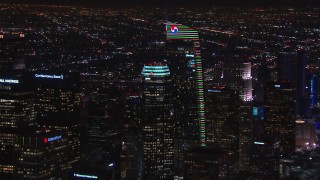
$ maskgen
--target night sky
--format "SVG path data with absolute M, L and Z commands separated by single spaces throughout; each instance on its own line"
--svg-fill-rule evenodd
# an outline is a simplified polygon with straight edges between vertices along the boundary
M 299 7 L 314 6 L 319 7 L 320 3 L 319 0 L 0 0 L 0 2 L 10 3 L 43 4 L 53 4 L 70 5 L 91 6 L 95 6 L 99 7 L 104 6 L 115 6 L 119 7 L 132 6 L 138 5 L 141 6 L 153 6 L 164 7 L 168 5 L 176 7 L 179 6 L 206 6 L 211 5 L 232 7 L 255 6 L 294 6 Z

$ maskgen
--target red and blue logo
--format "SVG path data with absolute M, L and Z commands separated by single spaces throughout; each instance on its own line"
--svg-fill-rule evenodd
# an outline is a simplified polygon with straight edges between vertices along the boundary
M 173 33 L 177 33 L 178 31 L 178 27 L 177 26 L 173 26 L 172 24 L 171 29 L 172 34 Z

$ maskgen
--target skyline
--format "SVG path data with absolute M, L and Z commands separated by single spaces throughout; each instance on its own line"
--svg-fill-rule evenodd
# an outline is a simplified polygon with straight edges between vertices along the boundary
M 180 7 L 171 5 L 159 8 L 155 6 L 106 6 L 102 5 L 92 8 L 88 5 L 22 5 L 0 4 L 0 179 L 57 179 L 70 180 L 82 178 L 120 180 L 151 180 L 155 179 L 176 180 L 211 180 L 218 179 L 237 180 L 254 179 L 261 180 L 267 177 L 271 180 L 290 179 L 320 179 L 320 31 L 320 12 L 318 8 L 220 7 L 206 5 L 200 3 L 201 7 L 193 6 Z

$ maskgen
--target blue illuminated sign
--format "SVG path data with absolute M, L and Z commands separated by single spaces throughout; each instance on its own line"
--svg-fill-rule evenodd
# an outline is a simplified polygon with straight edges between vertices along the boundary
M 74 175 L 73 173 L 74 177 L 78 177 L 92 179 L 98 179 L 98 177 L 93 175 L 87 175 L 74 173 Z
M 311 106 L 314 106 L 315 104 L 314 88 L 314 80 L 315 76 L 313 76 L 313 78 L 311 80 L 310 97 L 311 97 Z
M 62 138 L 61 136 L 57 136 L 49 138 L 48 137 L 48 142 L 58 140 Z
M 41 78 L 56 79 L 62 79 L 65 77 L 62 75 L 53 75 L 39 74 L 38 74 L 33 75 L 37 78 Z

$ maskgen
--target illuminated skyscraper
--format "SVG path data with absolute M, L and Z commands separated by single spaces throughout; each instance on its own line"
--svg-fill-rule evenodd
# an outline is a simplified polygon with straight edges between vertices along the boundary
M 14 179 L 67 179 L 68 146 L 68 142 L 67 137 L 64 133 L 60 132 L 48 131 L 50 130 L 42 131 L 35 131 L 30 129 L 25 132 L 19 132 L 15 139 L 14 156 L 15 163 L 14 174 Z
M 46 128 L 67 131 L 69 146 L 70 149 L 69 154 L 69 162 L 68 167 L 71 168 L 73 163 L 77 162 L 80 157 L 80 120 L 79 103 L 80 99 L 79 86 L 79 75 L 76 73 L 64 73 L 42 72 L 36 72 L 32 75 L 35 82 L 36 105 L 37 117 L 37 122 L 41 127 Z
M 208 109 L 207 118 L 207 143 L 209 147 L 213 147 L 217 145 L 226 152 L 230 154 L 230 171 L 233 172 L 237 171 L 238 167 L 239 153 L 239 110 L 240 104 L 239 91 L 231 89 L 228 87 L 221 85 L 217 85 L 209 88 L 207 98 L 207 111 Z
M 250 169 L 250 171 L 255 180 L 256 179 L 265 179 L 266 177 L 269 179 L 279 179 L 279 160 L 280 162 L 279 146 L 277 146 L 270 135 L 267 135 L 267 139 L 266 137 L 256 137 L 251 147 Z
M 250 144 L 252 143 L 253 133 L 253 128 L 252 107 L 252 103 L 253 99 L 252 92 L 252 83 L 251 66 L 251 62 L 245 62 L 241 64 L 242 68 L 240 68 L 241 78 L 241 80 L 243 84 L 240 90 L 240 97 L 241 101 L 239 109 L 239 113 L 240 117 L 239 122 L 239 165 L 240 170 L 247 170 L 249 169 L 250 159 Z
M 205 114 L 204 88 L 203 81 L 203 74 L 201 52 L 198 31 L 187 26 L 168 22 L 166 25 L 167 31 L 167 47 L 168 63 L 172 71 L 176 99 L 175 99 L 181 106 L 177 113 L 186 116 L 184 119 L 177 120 L 181 127 L 180 131 L 189 131 L 184 133 L 191 134 L 186 137 L 194 136 L 198 141 L 198 145 L 203 147 L 206 146 Z
M 243 83 L 243 90 L 241 95 L 240 95 L 242 100 L 245 102 L 251 101 L 253 100 L 252 91 L 252 84 L 251 67 L 251 63 L 249 62 L 245 63 L 242 63 L 242 68 L 240 70 L 241 76 Z
M 198 31 L 187 26 L 168 22 L 166 25 L 167 31 L 166 51 L 168 63 L 171 71 L 173 83 L 175 126 L 174 146 L 175 172 L 175 178 L 180 178 L 184 177 L 184 160 L 185 154 L 188 149 L 195 148 L 200 146 L 205 147 L 206 143 L 205 116 L 205 105 L 203 83 L 203 73 L 199 37 Z
M 15 137 L 18 132 L 22 130 L 30 127 L 35 126 L 34 94 L 32 88 L 29 83 L 30 83 L 30 79 L 17 76 L 9 76 L 5 77 L 3 75 L 0 79 L 0 160 L 0 177 L 7 179 L 11 179 L 13 174 L 14 164 L 13 149 L 15 141 Z
M 265 106 L 264 110 L 266 123 L 265 124 L 265 130 L 269 133 L 274 137 L 276 142 L 279 142 L 280 146 L 280 153 L 293 153 L 295 150 L 295 91 L 292 83 L 284 82 L 271 82 L 266 86 L 265 99 Z
M 144 66 L 142 73 L 143 88 L 142 95 L 142 108 L 143 118 L 141 122 L 142 123 L 143 137 L 143 153 L 144 175 L 144 179 L 173 179 L 173 121 L 172 86 L 172 82 L 168 66 L 159 63 Z
M 251 62 L 232 62 L 228 61 L 224 62 L 220 79 L 216 79 L 212 82 L 208 82 L 207 104 L 207 142 L 211 145 L 218 144 L 223 150 L 232 154 L 230 158 L 232 162 L 230 165 L 230 171 L 233 173 L 239 170 L 246 170 L 249 168 L 250 150 L 250 146 L 252 142 L 252 130 L 253 126 L 252 115 L 252 87 L 251 66 Z

